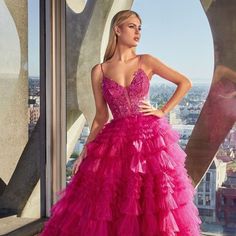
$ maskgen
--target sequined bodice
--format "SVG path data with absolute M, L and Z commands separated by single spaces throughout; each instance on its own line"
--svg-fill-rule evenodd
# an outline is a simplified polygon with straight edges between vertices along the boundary
M 112 113 L 114 119 L 123 117 L 134 114 L 141 113 L 139 105 L 141 100 L 145 100 L 149 99 L 149 88 L 150 84 L 149 79 L 143 69 L 139 68 L 134 74 L 130 85 L 126 87 L 119 84 L 115 81 L 103 75 L 102 86 L 103 95 Z

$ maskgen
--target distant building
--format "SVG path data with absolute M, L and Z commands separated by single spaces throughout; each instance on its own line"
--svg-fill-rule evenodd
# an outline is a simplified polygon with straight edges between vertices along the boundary
M 177 125 L 172 125 L 173 129 L 175 129 L 180 135 L 180 143 L 179 143 L 182 148 L 184 149 L 186 146 L 189 140 L 189 138 L 191 134 L 194 127 L 194 125 L 188 125 L 181 124 Z
M 175 125 L 182 124 L 182 123 L 180 115 L 180 107 L 179 105 L 175 105 L 177 106 L 172 110 L 169 112 L 169 120 L 170 124 Z
M 227 226 L 232 226 L 236 227 L 236 172 L 230 172 L 227 174 L 227 178 L 226 180 L 218 190 L 217 193 L 217 203 L 216 201 L 217 217 L 220 224 Z
M 40 114 L 40 82 L 39 77 L 31 77 L 33 76 L 29 77 L 29 87 L 28 106 L 28 136 L 30 137 L 38 121 Z
M 226 175 L 226 163 L 223 162 L 214 158 L 213 162 L 200 183 L 197 189 L 197 192 L 194 199 L 197 207 L 198 207 L 199 211 L 199 213 L 203 222 L 212 223 L 217 221 L 216 216 L 216 192 L 218 188 L 220 188 L 225 179 Z
M 39 118 L 40 114 L 40 108 L 39 106 L 37 107 L 29 107 L 28 110 L 28 119 L 29 119 L 28 123 L 31 124 L 36 124 Z
M 85 143 L 86 143 L 87 137 L 89 136 L 90 130 L 87 122 L 86 122 L 81 133 L 79 138 L 76 144 L 75 145 L 73 152 L 74 153 L 79 153 L 81 152 L 83 148 Z

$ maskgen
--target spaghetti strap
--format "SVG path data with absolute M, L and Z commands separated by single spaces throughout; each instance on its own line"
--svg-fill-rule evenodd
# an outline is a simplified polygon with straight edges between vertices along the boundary
M 102 63 L 100 64 L 101 68 L 101 70 L 104 78 L 104 73 L 102 65 Z
M 141 55 L 139 55 L 139 58 L 138 69 L 142 68 L 141 67 Z

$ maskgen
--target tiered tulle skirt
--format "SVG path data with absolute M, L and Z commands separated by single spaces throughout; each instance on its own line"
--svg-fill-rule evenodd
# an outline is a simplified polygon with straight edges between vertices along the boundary
M 78 171 L 66 188 L 60 194 L 60 200 L 51 208 L 52 216 L 45 224 L 42 236 L 199 236 L 201 221 L 193 201 L 195 191 L 188 176 L 184 165 L 186 154 L 178 144 L 179 136 L 178 132 L 172 128 L 165 117 L 160 118 L 156 116 L 133 115 L 123 118 L 111 120 L 104 127 L 92 142 L 87 144 L 87 156 L 81 163 Z

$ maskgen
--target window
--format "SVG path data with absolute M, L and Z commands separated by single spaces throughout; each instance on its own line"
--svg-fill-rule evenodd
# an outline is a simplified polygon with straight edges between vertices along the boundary
M 206 182 L 205 185 L 205 192 L 210 192 L 210 182 Z
M 203 185 L 204 187 L 203 181 L 201 181 L 198 187 L 198 192 L 203 192 Z
M 1 235 L 10 235 L 12 230 L 16 229 L 16 225 L 22 226 L 22 218 L 27 219 L 23 221 L 25 225 L 34 220 L 39 220 L 44 209 L 45 183 L 44 174 L 46 146 L 45 97 L 45 78 L 40 70 L 40 16 L 39 18 L 40 9 L 38 0 L 30 0 L 28 1 L 0 1 L 0 51 L 4 58 L 0 63 L 0 91 L 1 97 L 0 110 L 1 108 L 0 116 L 1 150 L 0 157 L 1 161 L 0 170 L 0 175 L 1 185 L 0 196 L 4 201 L 0 208 L 0 227 Z M 4 221 L 7 216 L 15 216 L 9 221 L 8 227 L 4 227 Z M 21 194 L 14 194 L 17 192 L 21 192 Z M 16 235 L 24 235 L 19 233 Z
M 206 174 L 206 181 L 210 181 L 210 173 L 208 171 Z
M 198 205 L 203 205 L 203 194 L 198 194 Z
M 206 194 L 205 197 L 205 203 L 207 206 L 211 205 L 210 195 L 208 194 Z

